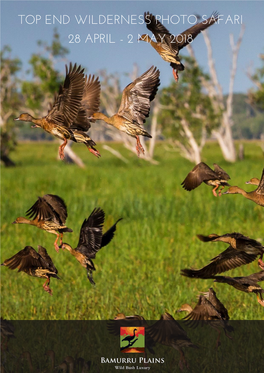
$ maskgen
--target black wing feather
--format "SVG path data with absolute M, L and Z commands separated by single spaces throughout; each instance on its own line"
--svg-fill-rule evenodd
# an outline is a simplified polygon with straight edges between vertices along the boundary
M 80 236 L 78 246 L 75 250 L 80 252 L 84 255 L 90 258 L 95 258 L 96 253 L 100 250 L 101 246 L 102 238 L 102 232 L 104 221 L 105 215 L 104 211 L 100 208 L 95 208 L 88 218 L 84 220 L 80 232 Z
M 116 222 L 108 231 L 103 234 L 102 238 L 101 247 L 103 247 L 109 244 L 112 239 L 113 239 L 115 231 L 116 231 L 116 226 L 119 221 L 123 219 L 124 218 L 121 218 L 116 221 Z

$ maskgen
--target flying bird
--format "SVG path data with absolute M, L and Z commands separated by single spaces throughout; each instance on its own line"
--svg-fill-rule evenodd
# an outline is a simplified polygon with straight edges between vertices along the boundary
M 33 277 L 45 278 L 46 280 L 43 286 L 45 291 L 52 295 L 52 291 L 49 286 L 50 280 L 50 276 L 59 279 L 57 274 L 58 272 L 52 261 L 45 248 L 39 245 L 38 246 L 38 253 L 32 246 L 27 246 L 23 249 L 10 258 L 5 260 L 0 266 L 6 266 L 10 269 L 18 269 L 18 273 L 22 271 Z
M 257 178 L 251 178 L 250 180 L 245 183 L 248 184 L 259 186 L 260 182 L 261 181 Z
M 118 112 L 111 117 L 107 117 L 105 114 L 96 112 L 89 118 L 93 120 L 102 120 L 132 137 L 136 138 L 137 142 L 136 149 L 139 157 L 141 151 L 144 155 L 144 150 L 139 138 L 140 135 L 151 138 L 151 135 L 141 127 L 145 122 L 146 118 L 149 116 L 150 108 L 150 102 L 154 99 L 161 81 L 159 78 L 160 72 L 156 67 L 152 66 L 152 67 L 131 83 L 123 90 L 121 102 Z
M 227 337 L 231 338 L 227 333 L 227 331 L 234 331 L 233 327 L 226 322 L 229 320 L 229 316 L 228 311 L 223 304 L 218 298 L 214 290 L 210 287 L 209 291 L 201 294 L 198 299 L 198 302 L 193 309 L 189 304 L 183 304 L 177 312 L 188 312 L 188 316 L 185 316 L 183 320 L 187 320 L 190 327 L 197 327 L 198 324 L 197 321 L 210 321 L 209 325 L 214 328 L 218 331 L 218 336 L 216 344 L 217 348 L 219 345 L 219 341 L 221 332 L 219 329 L 219 327 L 223 328 Z
M 172 347 L 180 352 L 180 359 L 179 366 L 181 370 L 185 367 L 188 368 L 188 364 L 185 358 L 184 353 L 182 349 L 186 347 L 198 348 L 190 339 L 187 335 L 186 331 L 182 328 L 180 324 L 173 317 L 173 316 L 166 312 L 166 313 L 162 314 L 159 320 L 152 325 L 148 327 L 148 335 L 152 338 L 154 342 L 159 343 L 163 345 Z
M 18 217 L 12 224 L 27 224 L 35 226 L 50 233 L 57 235 L 54 245 L 57 252 L 59 251 L 59 246 L 56 244 L 60 236 L 60 243 L 62 243 L 63 233 L 66 232 L 72 232 L 72 229 L 68 228 L 65 224 L 67 217 L 67 208 L 65 203 L 63 199 L 57 195 L 47 194 L 42 197 L 38 197 L 38 199 L 35 203 L 31 208 L 27 210 L 26 215 L 30 217 L 32 220 L 22 217 Z
M 247 192 L 244 190 L 236 186 L 232 186 L 225 192 L 222 194 L 241 194 L 246 198 L 250 200 L 263 207 L 264 207 L 264 169 L 263 167 L 262 175 L 258 185 L 258 188 L 253 191 L 249 192 Z
M 180 34 L 176 35 L 171 34 L 166 27 L 149 12 L 144 12 L 144 18 L 147 28 L 155 35 L 156 42 L 152 40 L 150 36 L 146 34 L 141 35 L 139 39 L 140 40 L 150 43 L 153 48 L 157 51 L 164 61 L 169 62 L 173 70 L 173 74 L 175 81 L 178 81 L 178 71 L 184 71 L 184 66 L 181 62 L 179 56 L 179 51 L 193 41 L 199 33 L 207 28 L 217 22 L 218 18 L 218 13 L 216 12 L 212 14 L 212 16 L 202 22 L 198 23 L 186 30 Z
M 221 192 L 224 187 L 230 185 L 226 182 L 231 178 L 229 176 L 221 167 L 214 163 L 214 171 L 208 165 L 203 162 L 201 162 L 194 167 L 189 173 L 185 179 L 181 184 L 185 190 L 190 191 L 196 188 L 203 182 L 208 185 L 214 187 L 212 191 L 215 197 L 217 197 L 217 190 L 220 186 L 218 193 L 220 197 Z
M 257 296 L 258 303 L 264 307 L 264 301 L 262 295 L 264 293 L 264 289 L 262 289 L 258 283 L 259 282 L 264 281 L 264 270 L 261 271 L 244 277 L 241 277 L 218 276 L 213 277 L 215 282 L 221 283 L 225 283 L 231 286 L 240 291 L 242 291 L 248 293 L 255 293 Z
M 243 235 L 239 233 L 233 233 L 220 236 L 213 234 L 209 236 L 198 235 L 199 239 L 205 242 L 210 241 L 222 241 L 231 245 L 224 251 L 222 253 L 211 259 L 211 263 L 205 266 L 200 269 L 181 269 L 181 275 L 193 278 L 200 278 L 205 279 L 214 278 L 213 276 L 219 273 L 221 273 L 252 262 L 260 255 L 260 260 L 259 258 L 258 263 L 261 269 L 264 269 L 264 265 L 262 258 L 264 251 L 264 247 L 258 242 Z
M 208 236 L 201 235 L 197 235 L 197 236 L 201 241 L 206 242 L 216 242 L 218 241 L 228 243 L 234 249 L 246 252 L 247 254 L 260 255 L 260 257 L 258 261 L 260 268 L 264 270 L 264 264 L 262 260 L 264 253 L 264 246 L 259 242 L 255 240 L 243 235 L 244 234 L 233 232 L 235 233 L 228 233 L 220 236 L 216 234 L 212 234 Z
M 118 219 L 116 223 L 106 232 L 103 234 L 102 232 L 104 223 L 105 215 L 104 211 L 100 208 L 95 208 L 87 219 L 85 219 L 83 223 L 80 232 L 78 246 L 74 249 L 68 244 L 63 242 L 59 247 L 69 251 L 79 262 L 87 271 L 87 276 L 91 284 L 95 285 L 93 278 L 92 271 L 95 271 L 95 268 L 92 259 L 95 259 L 97 252 L 103 247 L 109 244 L 112 239 L 113 239 L 117 223 L 122 219 Z
M 100 95 L 100 83 L 98 79 L 91 75 L 87 78 L 84 74 L 84 69 L 80 66 L 70 64 L 69 69 L 66 64 L 66 74 L 64 84 L 60 86 L 59 92 L 55 94 L 54 101 L 47 115 L 41 118 L 35 118 L 26 112 L 14 119 L 18 121 L 33 122 L 32 128 L 40 128 L 64 141 L 59 148 L 60 159 L 64 159 L 64 149 L 69 139 L 78 143 L 84 143 L 92 154 L 98 157 L 101 155 L 94 147 L 95 143 L 86 133 L 91 126 L 89 116 L 99 109 Z

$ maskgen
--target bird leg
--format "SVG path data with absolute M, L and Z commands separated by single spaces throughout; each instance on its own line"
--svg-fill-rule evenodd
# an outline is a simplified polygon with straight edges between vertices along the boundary
M 218 184 L 212 191 L 215 197 L 217 197 L 217 195 L 216 191 L 219 186 Z
M 94 148 L 90 148 L 87 146 L 89 151 L 94 155 L 99 158 L 100 156 L 101 158 L 101 154 L 98 152 L 100 151 L 98 151 Z
M 263 255 L 264 254 L 262 254 L 259 259 L 258 262 L 259 267 L 263 270 L 264 270 L 264 262 L 262 261 Z
M 218 335 L 216 343 L 216 349 L 218 349 L 221 344 L 220 340 L 221 330 L 220 330 L 216 328 L 215 327 L 216 331 L 217 329 Z
M 141 143 L 140 142 L 139 136 L 136 136 L 137 143 L 136 148 L 138 157 L 140 156 L 140 152 L 142 152 L 143 156 L 145 152 L 143 147 Z
M 259 297 L 258 293 L 257 295 L 257 299 L 259 304 L 264 307 L 264 301 L 261 296 Z
M 60 233 L 60 248 L 62 246 L 63 240 L 62 241 L 63 237 L 63 233 Z
M 59 147 L 59 153 L 60 159 L 61 159 L 63 160 L 65 156 L 64 153 L 64 149 L 67 144 L 67 139 L 64 139 L 64 141 Z
M 180 357 L 179 366 L 181 370 L 183 370 L 185 366 L 188 370 L 189 366 L 188 363 L 182 350 L 179 349 L 180 355 Z
M 48 277 L 47 279 L 43 285 L 44 290 L 50 294 L 51 295 L 52 295 L 52 291 L 49 286 L 50 280 Z M 46 284 L 47 282 L 47 286 Z
M 220 196 L 223 194 L 221 193 L 224 188 L 224 186 L 221 186 L 218 192 L 218 195 Z
M 179 79 L 178 75 L 178 71 L 174 69 L 173 70 L 173 75 L 176 82 L 178 82 L 178 77 Z
M 59 247 L 57 243 L 58 240 L 60 236 L 60 234 L 57 234 L 57 237 L 54 243 L 55 249 L 58 253 L 59 251 Z M 61 242 L 62 244 L 62 241 Z

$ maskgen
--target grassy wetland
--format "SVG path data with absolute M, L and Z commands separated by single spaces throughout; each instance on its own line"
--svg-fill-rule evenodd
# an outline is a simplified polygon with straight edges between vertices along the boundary
M 196 234 L 225 233 L 238 232 L 264 243 L 264 209 L 239 195 L 224 195 L 219 198 L 214 197 L 210 187 L 203 184 L 192 192 L 182 190 L 181 183 L 194 165 L 173 152 L 165 152 L 163 143 L 157 144 L 156 155 L 159 165 L 152 165 L 133 156 L 119 145 L 114 145 L 130 162 L 126 164 L 103 149 L 99 143 L 98 149 L 103 157 L 98 160 L 82 146 L 74 146 L 74 150 L 84 161 L 87 168 L 83 169 L 56 160 L 58 144 L 54 143 L 19 144 L 13 158 L 18 167 L 2 169 L 1 188 L 1 263 L 28 245 L 37 249 L 37 245 L 44 246 L 53 260 L 61 280 L 51 279 L 50 287 L 53 291 L 53 297 L 42 290 L 43 280 L 1 267 L 1 313 L 4 318 L 14 320 L 93 320 L 113 318 L 116 313 L 139 314 L 148 319 L 158 319 L 166 310 L 178 320 L 184 316 L 175 312 L 184 303 L 196 304 L 196 295 L 213 286 L 219 298 L 229 311 L 230 318 L 234 320 L 264 320 L 264 309 L 257 302 L 256 295 L 240 292 L 225 284 L 213 284 L 213 280 L 188 279 L 179 275 L 182 268 L 199 268 L 207 264 L 209 260 L 227 248 L 225 243 L 203 243 L 197 239 Z M 73 233 L 66 233 L 63 240 L 73 247 L 77 246 L 81 224 L 97 206 L 105 210 L 105 231 L 121 217 L 114 239 L 108 246 L 99 251 L 94 262 L 96 269 L 93 276 L 96 286 L 92 287 L 86 276 L 86 271 L 67 250 L 56 253 L 53 244 L 55 236 L 31 226 L 10 224 L 19 216 L 24 216 L 27 209 L 36 201 L 37 197 L 49 193 L 58 195 L 64 199 L 68 208 L 67 226 L 73 229 Z M 231 164 L 224 161 L 216 143 L 209 142 L 203 153 L 203 160 L 211 167 L 217 162 L 231 177 L 230 184 L 239 186 L 248 191 L 257 188 L 244 183 L 252 177 L 260 178 L 263 167 L 263 153 L 257 142 L 245 143 L 245 160 Z M 225 273 L 229 276 L 244 276 L 260 271 L 256 261 L 250 264 Z

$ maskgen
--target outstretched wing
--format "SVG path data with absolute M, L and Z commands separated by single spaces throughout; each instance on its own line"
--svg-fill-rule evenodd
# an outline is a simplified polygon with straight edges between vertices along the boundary
M 196 188 L 203 182 L 209 180 L 213 180 L 217 179 L 217 175 L 215 173 L 208 165 L 203 162 L 201 162 L 195 166 L 192 171 L 191 170 L 185 179 L 181 184 L 185 190 L 190 191 Z
M 203 320 L 222 319 L 221 315 L 210 302 L 206 299 L 204 295 L 200 295 L 199 298 L 197 305 L 194 308 L 185 318 L 184 316 L 184 320 L 191 320 L 196 321 Z M 192 324 L 189 324 L 189 326 L 192 326 Z M 196 325 L 194 324 L 193 324 L 194 327 Z
M 83 69 L 75 64 L 73 67 L 70 62 L 69 70 L 66 64 L 66 75 L 63 86 L 60 87 L 58 95 L 55 95 L 55 100 L 52 108 L 48 113 L 45 120 L 61 125 L 68 127 L 70 126 L 77 116 L 82 100 L 85 81 L 84 74 L 84 69 Z
M 18 272 L 26 270 L 32 267 L 42 267 L 41 259 L 40 255 L 36 252 L 34 248 L 30 246 L 26 246 L 23 250 L 20 251 L 10 258 L 5 260 L 2 265 L 4 265 L 13 270 L 14 269 L 18 269 Z
M 57 195 L 47 194 L 42 197 L 38 197 L 38 199 L 35 203 L 31 208 L 27 210 L 26 215 L 32 219 L 45 220 L 50 220 L 58 224 L 62 225 L 65 223 L 67 216 L 67 208 L 65 203 L 63 199 Z
M 85 76 L 85 84 L 80 108 L 77 116 L 74 121 L 70 127 L 72 129 L 86 131 L 91 127 L 91 123 L 96 121 L 88 119 L 93 113 L 98 112 L 100 103 L 100 94 L 101 88 L 98 76 L 96 79 L 94 75 L 89 75 L 89 77 Z
M 209 288 L 209 290 L 206 294 L 205 292 L 204 294 L 209 301 L 221 315 L 221 318 L 225 320 L 229 320 L 228 310 L 226 308 L 216 295 L 215 290 L 214 292 L 213 288 Z
M 230 178 L 230 177 L 220 166 L 215 163 L 214 164 L 214 171 L 218 176 L 220 179 L 229 180 Z
M 145 118 L 149 116 L 150 108 L 150 103 L 154 98 L 157 92 L 160 81 L 159 77 L 160 71 L 156 67 L 152 66 L 152 67 L 131 83 L 123 90 L 122 98 L 120 107 L 118 111 L 118 115 L 121 116 L 134 123 L 141 125 L 145 122 Z
M 187 342 L 191 342 L 187 335 L 186 331 L 182 327 L 170 314 L 166 313 L 161 316 L 160 320 L 159 320 L 152 325 L 147 328 L 149 336 L 156 342 L 166 345 L 171 345 L 175 344 L 177 345 L 183 341 Z
M 78 245 L 76 251 L 80 252 L 84 255 L 89 258 L 95 258 L 96 254 L 101 248 L 102 236 L 102 232 L 104 221 L 105 215 L 104 211 L 100 208 L 95 208 L 88 218 L 84 220 L 80 232 L 80 236 Z
M 174 37 L 173 36 L 162 23 L 158 20 L 157 20 L 155 16 L 148 12 L 144 12 L 144 18 L 146 25 L 146 26 L 154 35 L 158 43 L 162 43 L 162 46 L 166 48 L 165 45 L 169 48 L 168 49 L 172 50 L 176 53 L 178 50 L 178 45 L 175 41 Z
M 38 246 L 38 252 L 41 257 L 42 267 L 49 270 L 49 271 L 53 272 L 57 274 L 58 272 L 51 258 L 48 254 L 46 249 L 43 247 L 39 245 Z
M 219 16 L 218 12 L 214 12 L 211 17 L 189 28 L 180 34 L 176 36 L 178 47 L 179 50 L 186 46 L 187 45 L 194 40 L 199 33 L 212 25 L 217 21 Z
M 198 270 L 192 269 L 185 269 L 181 270 L 181 275 L 194 278 L 200 278 L 207 279 L 219 273 L 221 273 L 252 262 L 257 258 L 257 254 L 248 254 L 243 251 L 239 251 L 229 246 L 226 250 L 212 259 L 211 258 L 211 263 Z
M 256 189 L 256 193 L 264 196 L 264 167 L 262 173 L 262 174 L 258 188 Z

